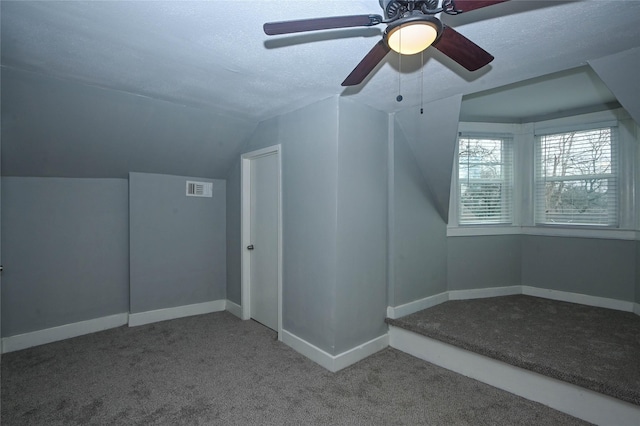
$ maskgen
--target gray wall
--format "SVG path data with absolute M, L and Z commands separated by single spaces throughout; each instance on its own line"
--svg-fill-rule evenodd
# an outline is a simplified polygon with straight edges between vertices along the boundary
M 628 301 L 633 301 L 636 294 L 634 287 L 638 285 L 637 263 L 640 256 L 637 252 L 637 241 L 521 235 L 501 235 L 491 236 L 448 237 L 448 290 L 463 290 L 506 286 L 521 285 Z
M 330 353 L 334 353 L 335 343 L 336 251 L 337 203 L 337 171 L 338 97 L 333 97 L 301 109 L 260 123 L 244 152 L 250 151 L 278 144 L 282 145 L 283 237 L 283 325 L 284 329 Z M 229 187 L 240 188 L 235 179 L 240 175 L 233 173 L 228 176 Z M 240 215 L 240 204 L 229 206 L 231 215 Z M 230 259 L 228 264 L 239 265 L 239 260 Z M 228 253 L 228 257 L 239 256 L 239 253 Z
M 589 62 L 589 64 L 596 72 L 636 123 L 640 123 L 640 87 L 637 83 L 637 69 L 640 64 L 640 47 L 625 51 Z M 635 302 L 640 304 L 640 245 L 636 242 L 635 270 L 636 268 L 635 287 Z M 616 294 L 626 294 L 627 292 L 621 289 L 618 289 L 613 291 Z
M 448 290 L 462 290 L 521 285 L 522 235 L 500 235 L 493 236 L 449 237 L 447 251 L 448 261 Z
M 2 157 L 2 142 L 1 144 L 2 137 L 2 133 L 1 129 L 2 125 L 2 120 L 0 117 L 0 222 L 2 217 L 1 201 L 2 197 L 2 175 L 1 171 Z M 2 335 L 1 331 L 2 329 L 2 320 L 1 322 L 2 314 L 2 299 L 1 295 L 2 281 L 2 274 L 0 271 L 0 338 Z M 2 264 L 2 258 L 1 243 L 2 239 L 1 234 L 1 225 L 0 227 L 0 264 Z M 0 66 L 0 91 L 1 93 L 2 81 L 2 69 Z M 0 98 L 0 111 L 2 111 L 2 106 L 1 95 Z M 0 352 L 0 360 L 1 358 L 1 350 Z M 1 373 L 0 375 L 0 382 L 1 380 Z
M 534 236 L 524 235 L 523 239 L 522 252 L 522 281 L 523 285 L 628 301 L 634 301 L 634 284 L 636 277 L 636 241 Z
M 336 335 L 335 352 L 340 353 L 386 333 L 387 328 L 385 323 L 387 300 L 387 166 L 388 114 L 361 105 L 345 99 L 340 99 L 339 108 L 337 207 L 338 216 L 336 250 L 337 257 L 336 318 Z
M 500 235 L 490 236 L 448 237 L 448 290 L 463 290 L 518 285 L 523 285 L 554 290 L 628 301 L 638 300 L 638 289 L 640 283 L 638 243 L 634 241 L 620 240 L 521 235 Z
M 636 270 L 636 276 L 635 297 L 635 303 L 636 303 L 640 304 L 640 242 L 636 242 L 636 264 L 635 262 Z
M 443 292 L 447 290 L 447 251 L 446 225 L 435 208 L 428 187 L 404 134 L 399 125 L 395 125 L 393 142 L 392 209 L 392 263 L 393 275 L 390 280 L 389 306 L 397 306 Z
M 129 309 L 128 290 L 128 197 L 127 181 L 123 179 L 83 179 L 3 177 L 1 225 L 4 270 L 2 284 L 2 333 L 4 337 L 125 312 Z
M 226 197 L 226 254 L 227 285 L 226 289 L 227 299 L 241 306 L 241 216 L 240 210 L 241 206 L 241 197 L 240 162 L 236 161 L 227 176 Z
M 225 182 L 220 180 L 140 173 L 130 173 L 129 183 L 130 257 L 130 312 L 135 313 L 217 300 L 226 299 L 226 205 Z M 213 198 L 187 197 L 185 193 L 187 180 L 213 182 Z
M 244 152 L 278 144 L 282 146 L 283 218 L 283 329 L 332 354 L 339 353 L 383 334 L 386 302 L 387 150 L 387 115 L 338 97 L 334 97 L 260 123 Z M 239 250 L 235 250 L 228 254 L 227 264 L 235 271 L 229 271 L 229 293 L 239 298 Z M 239 167 L 237 163 L 227 176 L 228 188 L 239 190 Z M 239 196 L 229 196 L 228 217 L 240 217 Z M 229 239 L 240 239 L 239 224 L 229 222 Z M 228 248 L 235 247 L 228 241 Z

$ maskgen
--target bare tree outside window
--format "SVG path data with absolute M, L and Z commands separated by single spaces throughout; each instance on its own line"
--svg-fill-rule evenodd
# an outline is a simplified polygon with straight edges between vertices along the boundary
M 615 190 L 616 180 L 611 127 L 591 130 L 570 132 L 541 136 L 538 143 L 537 216 L 537 223 L 580 224 L 598 224 L 609 225 L 615 222 L 616 202 Z
M 512 167 L 510 151 L 505 146 L 506 142 L 503 138 L 463 137 L 459 139 L 459 157 L 458 172 L 460 209 L 459 220 L 460 224 L 499 223 L 509 223 L 511 219 L 510 199 L 511 195 L 510 168 Z

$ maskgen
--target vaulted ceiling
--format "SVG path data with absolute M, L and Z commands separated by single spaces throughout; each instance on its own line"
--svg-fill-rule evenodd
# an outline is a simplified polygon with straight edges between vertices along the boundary
M 2 2 L 0 6 L 2 31 L 3 110 L 13 108 L 5 102 L 5 74 L 32 92 L 24 99 L 38 97 L 33 81 L 52 78 L 59 82 L 57 89 L 68 84 L 103 92 L 121 93 L 183 107 L 216 119 L 216 130 L 227 140 L 218 142 L 225 154 L 215 178 L 222 174 L 227 160 L 236 154 L 257 122 L 338 94 L 385 112 L 395 112 L 456 94 L 468 95 L 584 65 L 588 61 L 640 46 L 640 0 L 541 1 L 514 0 L 456 16 L 443 16 L 443 21 L 494 55 L 496 59 L 486 68 L 470 73 L 431 47 L 422 55 L 399 58 L 392 51 L 361 85 L 347 89 L 339 85 L 381 36 L 384 26 L 333 30 L 274 37 L 266 36 L 261 29 L 264 22 L 341 15 L 382 13 L 378 0 L 239 0 L 233 1 L 84 1 Z M 196 156 L 209 152 L 182 147 Z M 5 144 L 12 144 L 11 138 L 3 138 L 3 154 Z M 553 90 L 548 96 L 567 97 Z M 187 167 L 167 171 L 181 174 Z M 152 171 L 152 165 L 134 168 Z M 395 100 L 398 93 L 404 96 L 402 103 Z

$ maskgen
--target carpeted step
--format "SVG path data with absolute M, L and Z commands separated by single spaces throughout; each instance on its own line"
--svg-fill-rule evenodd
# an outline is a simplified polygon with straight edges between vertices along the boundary
M 640 406 L 640 317 L 631 313 L 522 295 L 515 295 L 480 299 L 450 301 L 399 319 L 386 319 L 387 323 L 502 362 L 569 383 Z

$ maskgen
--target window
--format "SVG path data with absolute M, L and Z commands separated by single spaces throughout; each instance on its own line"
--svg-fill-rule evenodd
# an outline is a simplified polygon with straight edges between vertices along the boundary
M 637 239 L 637 232 L 640 221 L 640 128 L 623 108 L 522 123 L 459 122 L 457 155 L 452 176 L 450 219 L 447 229 L 447 236 L 468 236 L 517 234 L 596 238 Z
M 589 225 L 618 226 L 618 189 L 616 127 L 604 127 L 593 129 L 541 135 L 536 136 L 535 220 L 537 224 Z
M 476 224 L 508 224 L 512 222 L 512 171 L 513 165 L 512 144 L 512 137 L 507 135 L 473 134 L 461 134 L 459 138 L 458 167 L 458 221 L 459 225 Z

